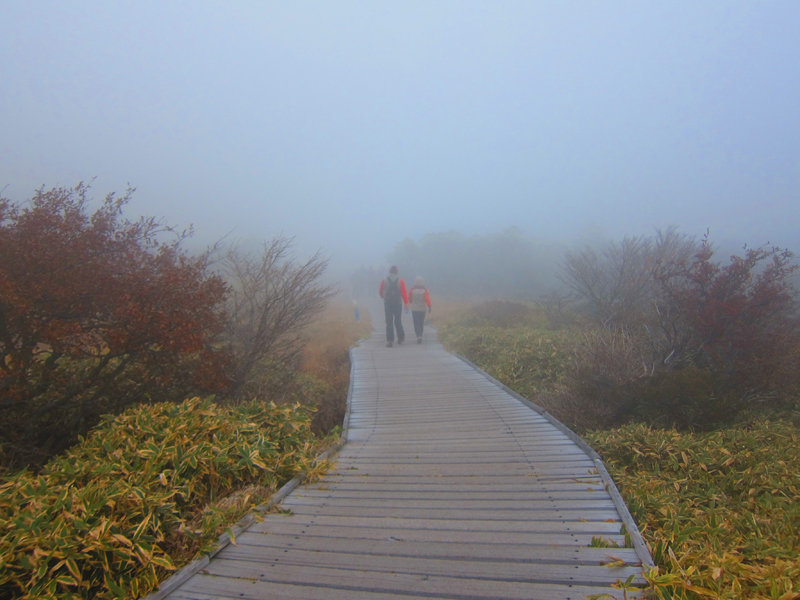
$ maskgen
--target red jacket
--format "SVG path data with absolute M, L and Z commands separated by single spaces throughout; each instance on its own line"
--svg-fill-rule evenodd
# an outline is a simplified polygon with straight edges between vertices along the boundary
M 403 301 L 404 305 L 408 306 L 408 300 L 406 288 L 403 279 L 399 279 L 399 283 L 400 291 Z M 383 279 L 380 285 L 379 292 L 380 297 L 384 299 L 384 293 L 386 281 L 387 280 Z

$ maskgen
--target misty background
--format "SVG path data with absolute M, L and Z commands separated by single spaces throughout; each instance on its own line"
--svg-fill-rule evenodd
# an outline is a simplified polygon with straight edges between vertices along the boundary
M 513 262 L 526 247 L 538 253 L 537 269 L 546 272 L 566 246 L 643 234 L 672 225 L 698 237 L 710 228 L 712 241 L 728 249 L 772 243 L 800 251 L 800 2 L 400 2 L 29 2 L 0 0 L 0 188 L 5 197 L 21 202 L 38 187 L 68 186 L 94 178 L 95 198 L 137 187 L 126 216 L 155 215 L 181 228 L 193 223 L 198 248 L 226 235 L 247 245 L 278 234 L 294 237 L 299 256 L 321 251 L 332 258 L 331 273 L 343 279 L 362 265 L 387 265 L 389 260 L 449 239 L 471 251 L 452 258 L 475 273 L 493 268 L 480 243 L 507 244 L 510 268 L 522 279 L 535 276 Z M 435 292 L 437 273 L 422 273 Z

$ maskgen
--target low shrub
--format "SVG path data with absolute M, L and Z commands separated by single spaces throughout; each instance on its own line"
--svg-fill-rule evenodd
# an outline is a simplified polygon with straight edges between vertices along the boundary
M 728 379 L 716 372 L 691 365 L 670 369 L 653 361 L 646 351 L 646 341 L 621 328 L 611 329 L 591 329 L 580 335 L 571 355 L 572 359 L 566 366 L 562 386 L 542 401 L 569 424 L 581 431 L 617 427 L 633 421 L 681 429 L 708 430 L 731 423 L 746 404 Z
M 623 330 L 599 329 L 591 328 L 575 336 L 568 362 L 563 366 L 564 374 L 562 385 L 540 399 L 541 403 L 569 426 L 579 430 L 602 429 L 619 425 L 628 421 L 632 414 L 633 402 L 629 392 L 630 384 L 647 375 L 647 367 L 642 363 L 640 349 L 635 339 Z
M 637 380 L 628 387 L 627 394 L 630 399 L 632 419 L 657 426 L 682 430 L 706 431 L 732 424 L 739 414 L 744 404 L 742 398 L 738 396 L 728 380 L 711 371 L 694 367 L 687 367 L 680 370 L 659 372 L 650 377 Z
M 552 389 L 563 380 L 565 363 L 570 359 L 571 334 L 566 331 L 542 331 L 530 328 L 464 327 L 457 325 L 445 325 L 439 329 L 438 336 L 448 350 L 458 353 L 476 364 L 488 373 L 524 396 L 533 399 L 541 393 Z
M 787 386 L 778 391 L 759 389 L 744 389 L 731 378 L 716 370 L 691 364 L 667 365 L 654 361 L 647 351 L 646 341 L 620 329 L 597 329 L 582 334 L 570 354 L 571 360 L 565 367 L 561 386 L 537 400 L 547 407 L 563 421 L 580 430 L 602 429 L 620 426 L 630 422 L 641 422 L 660 427 L 672 427 L 682 430 L 708 431 L 768 415 L 782 415 L 798 407 L 798 393 Z
M 116 417 L 108 417 L 79 444 L 47 464 L 37 476 L 27 471 L 4 475 L 0 489 L 0 598 L 137 598 L 153 590 L 160 578 L 199 552 L 210 549 L 233 515 L 218 504 L 233 492 L 249 486 L 273 489 L 312 466 L 315 454 L 308 410 L 298 406 L 279 406 L 257 402 L 222 408 L 207 400 L 195 398 L 179 404 L 167 403 L 136 407 Z M 234 503 L 244 512 L 251 506 L 240 496 Z M 225 519 L 215 518 L 225 511 Z
M 643 425 L 630 425 L 620 429 L 589 434 L 584 437 L 602 456 L 643 533 L 659 570 L 650 576 L 659 598 L 668 599 L 696 598 L 743 599 L 767 598 L 785 600 L 800 599 L 800 429 L 794 424 L 782 422 L 759 422 L 748 428 L 727 429 L 709 433 L 681 433 L 674 430 L 653 429 Z

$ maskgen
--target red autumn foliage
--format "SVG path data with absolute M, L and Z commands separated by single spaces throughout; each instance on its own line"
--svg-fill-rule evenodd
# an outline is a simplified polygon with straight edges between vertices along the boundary
M 797 309 L 797 293 L 790 278 L 798 268 L 790 251 L 774 247 L 747 248 L 743 256 L 732 256 L 727 265 L 713 261 L 714 250 L 706 237 L 695 255 L 689 260 L 662 263 L 655 271 L 655 277 L 664 290 L 664 302 L 660 311 L 663 331 L 673 334 L 673 347 L 700 367 L 716 372 L 733 382 L 744 396 L 782 387 L 785 382 L 780 380 L 779 375 L 787 372 L 785 363 L 792 356 L 800 338 L 800 321 Z
M 100 414 L 117 411 L 134 402 L 174 399 L 222 389 L 229 383 L 223 374 L 224 359 L 210 344 L 224 323 L 221 308 L 227 289 L 223 280 L 207 271 L 209 256 L 191 257 L 179 247 L 186 234 L 177 234 L 151 217 L 133 221 L 122 219 L 122 209 L 131 196 L 131 189 L 121 198 L 111 194 L 91 216 L 87 211 L 87 186 L 80 184 L 74 188 L 40 189 L 27 204 L 15 204 L 0 198 L 0 432 L 1 461 L 11 465 L 37 464 L 69 445 L 98 421 Z

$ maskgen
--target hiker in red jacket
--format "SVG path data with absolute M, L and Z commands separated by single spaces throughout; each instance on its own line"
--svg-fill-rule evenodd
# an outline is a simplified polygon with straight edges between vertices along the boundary
M 430 313 L 431 307 L 430 295 L 421 276 L 417 276 L 414 281 L 414 285 L 409 292 L 409 302 L 413 318 L 414 326 L 418 344 L 422 344 L 422 337 L 427 305 L 427 312 Z
M 404 281 L 398 277 L 398 266 L 392 266 L 388 276 L 380 283 L 379 293 L 384 302 L 385 310 L 387 347 L 392 347 L 394 338 L 394 329 L 397 328 L 397 338 L 398 344 L 402 344 L 405 336 L 401 320 L 403 307 L 407 310 L 408 306 L 407 294 Z

